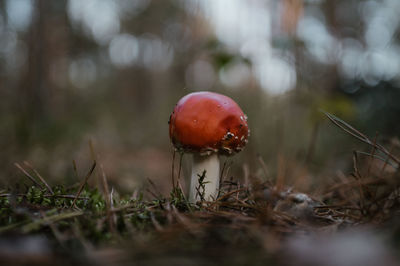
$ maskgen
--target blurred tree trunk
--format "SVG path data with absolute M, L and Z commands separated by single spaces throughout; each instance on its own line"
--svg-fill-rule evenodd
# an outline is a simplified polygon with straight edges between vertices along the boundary
M 25 70 L 22 74 L 21 81 L 19 87 L 20 94 L 19 105 L 19 113 L 21 117 L 19 125 L 17 125 L 17 130 L 21 144 L 28 142 L 31 134 L 35 127 L 48 119 L 47 103 L 48 99 L 47 74 L 47 57 L 46 50 L 47 50 L 45 38 L 46 33 L 45 29 L 46 17 L 46 1 L 42 0 L 38 0 L 34 2 L 32 21 L 27 36 L 27 62 Z
M 32 24 L 28 43 L 29 55 L 27 75 L 25 81 L 27 81 L 26 87 L 28 99 L 28 104 L 34 120 L 41 120 L 46 119 L 47 114 L 46 110 L 47 94 L 47 70 L 46 66 L 47 58 L 46 49 L 47 51 L 46 43 L 45 28 L 45 21 L 46 13 L 44 0 L 38 0 L 37 3 L 35 19 Z
M 324 13 L 326 14 L 327 27 L 334 37 L 338 39 L 341 39 L 336 13 L 338 3 L 335 1 L 325 1 L 323 4 Z M 337 67 L 337 65 L 332 62 L 331 66 L 329 67 L 328 74 L 325 81 L 326 90 L 331 93 L 337 93 L 337 91 L 340 86 L 340 79 Z

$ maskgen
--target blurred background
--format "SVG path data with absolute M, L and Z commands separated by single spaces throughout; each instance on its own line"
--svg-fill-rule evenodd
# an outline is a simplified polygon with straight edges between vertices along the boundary
M 127 192 L 142 187 L 147 178 L 152 179 L 165 194 L 169 191 L 173 148 L 169 141 L 167 120 L 176 102 L 189 92 L 208 90 L 225 94 L 237 101 L 249 118 L 251 134 L 247 148 L 237 156 L 221 159 L 232 165 L 229 174 L 238 179 L 247 173 L 264 179 L 282 175 L 288 184 L 300 188 L 306 183 L 317 184 L 351 167 L 352 150 L 366 148 L 334 126 L 318 111 L 323 109 L 347 121 L 372 138 L 379 132 L 379 139 L 383 144 L 396 147 L 396 138 L 400 133 L 400 1 L 396 0 L 274 0 L 163 0 L 62 0 L 56 1 L 34 0 L 0 0 L 0 183 L 9 185 L 25 177 L 13 166 L 15 162 L 29 161 L 51 184 L 78 182 L 71 161 L 76 160 L 79 176 L 84 176 L 91 164 L 90 140 L 111 184 Z M 309 181 L 299 184 L 298 179 Z

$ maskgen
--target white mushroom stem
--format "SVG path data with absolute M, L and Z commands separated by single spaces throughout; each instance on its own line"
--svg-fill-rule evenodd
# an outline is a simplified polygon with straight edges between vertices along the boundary
M 190 185 L 189 200 L 190 202 L 194 203 L 202 199 L 209 200 L 215 199 L 218 194 L 220 174 L 220 164 L 217 152 L 210 155 L 203 155 L 194 154 L 192 157 L 192 169 Z M 203 174 L 205 170 L 205 179 L 201 181 L 200 178 Z

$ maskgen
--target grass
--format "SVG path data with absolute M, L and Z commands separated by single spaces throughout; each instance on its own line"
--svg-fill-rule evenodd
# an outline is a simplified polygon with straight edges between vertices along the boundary
M 318 234 L 335 234 L 352 229 L 372 231 L 379 235 L 384 234 L 389 240 L 388 249 L 398 249 L 400 245 L 400 228 L 398 224 L 400 185 L 397 156 L 378 143 L 376 138 L 372 140 L 333 115 L 326 113 L 330 120 L 349 134 L 368 144 L 371 148 L 369 152 L 355 151 L 353 157 L 353 171 L 347 175 L 339 173 L 331 182 L 307 194 L 293 190 L 283 184 L 281 178 L 262 180 L 248 173 L 244 178 L 230 178 L 222 171 L 219 198 L 209 202 L 203 200 L 195 204 L 188 203 L 179 183 L 180 172 L 176 182 L 172 171 L 173 189 L 167 198 L 158 192 L 157 185 L 150 180 L 147 193 L 152 196 L 145 200 L 142 191 L 127 195 L 121 195 L 109 187 L 102 165 L 94 160 L 80 183 L 68 187 L 61 185 L 51 187 L 41 175 L 27 162 L 16 165 L 29 183 L 0 191 L 0 264 L 35 264 L 46 265 L 74 263 L 78 265 L 96 264 L 113 265 L 118 264 L 159 265 L 292 265 L 289 246 L 292 240 L 299 236 L 310 236 Z M 89 186 L 88 181 L 96 170 L 100 181 L 99 188 Z M 262 171 L 267 172 L 266 165 L 262 162 Z

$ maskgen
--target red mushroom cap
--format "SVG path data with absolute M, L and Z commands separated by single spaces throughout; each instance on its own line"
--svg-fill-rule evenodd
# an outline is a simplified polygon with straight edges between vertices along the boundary
M 217 93 L 209 92 L 195 92 L 187 95 L 180 99 L 173 111 L 170 117 L 169 126 L 169 133 L 172 143 L 178 150 L 182 150 L 186 152 L 192 152 L 205 153 L 216 152 L 224 154 L 230 154 L 234 151 L 239 152 L 246 145 L 249 133 L 247 118 L 241 109 L 231 98 Z

